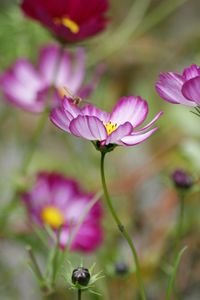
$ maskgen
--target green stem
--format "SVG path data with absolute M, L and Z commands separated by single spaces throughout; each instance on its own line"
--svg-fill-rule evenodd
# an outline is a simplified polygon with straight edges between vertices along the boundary
M 57 273 L 58 266 L 58 262 L 59 248 L 60 235 L 61 233 L 62 228 L 61 226 L 58 230 L 57 234 L 57 238 L 55 248 L 53 255 L 52 262 L 52 269 L 51 282 L 51 286 L 54 287 Z
M 176 245 L 178 245 L 182 237 L 183 231 L 184 212 L 185 208 L 185 197 L 184 193 L 181 193 L 180 191 L 179 195 L 180 199 L 179 200 L 179 212 L 177 224 L 177 232 L 176 241 Z
M 43 276 L 38 265 L 32 250 L 31 246 L 27 246 L 27 251 L 31 262 L 34 269 L 35 274 L 40 282 L 44 281 L 43 280 Z
M 136 250 L 131 238 L 130 237 L 124 226 L 121 222 L 112 204 L 108 191 L 105 178 L 104 167 L 105 153 L 102 152 L 101 155 L 101 175 L 102 185 L 106 202 L 113 217 L 121 233 L 124 237 L 129 245 L 130 248 L 134 259 L 136 270 L 136 274 L 139 286 L 140 293 L 141 297 L 142 300 L 146 300 L 146 297 L 143 282 L 141 274 L 140 266 L 139 261 Z
M 81 289 L 78 289 L 78 300 L 81 300 L 82 293 Z

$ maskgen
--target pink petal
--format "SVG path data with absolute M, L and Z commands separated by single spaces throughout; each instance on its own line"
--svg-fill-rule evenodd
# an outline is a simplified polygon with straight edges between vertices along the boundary
M 72 251 L 78 251 L 89 252 L 94 250 L 99 246 L 102 241 L 103 237 L 103 232 L 101 227 L 100 224 L 93 222 L 84 222 L 81 226 L 76 235 L 72 243 L 71 248 Z M 70 228 L 66 227 L 63 227 L 61 231 L 60 238 L 60 247 L 64 249 L 71 238 L 71 232 L 74 228 L 70 231 Z
M 13 74 L 18 81 L 23 85 L 32 90 L 37 90 L 46 87 L 43 80 L 39 73 L 35 70 L 31 63 L 25 59 L 19 59 L 15 64 L 12 69 L 13 70 Z
M 183 85 L 182 90 L 183 95 L 188 99 L 195 102 L 194 104 L 199 105 L 200 105 L 200 76 L 189 80 Z
M 140 97 L 137 97 L 131 96 L 129 97 L 124 97 L 120 99 L 112 111 L 110 121 L 115 124 L 119 125 L 123 124 L 127 122 L 131 123 L 133 127 L 136 127 L 142 123 L 145 119 L 148 113 L 148 107 L 147 102 Z
M 137 132 L 141 132 L 145 131 L 151 127 L 163 114 L 165 112 L 161 111 L 153 118 L 153 120 L 143 127 L 137 130 Z
M 61 87 L 67 83 L 70 79 L 72 70 L 71 69 L 71 58 L 68 52 L 66 51 L 62 53 L 62 57 L 59 58 L 60 54 L 61 48 L 55 45 L 51 45 L 43 48 L 40 53 L 39 64 L 39 68 L 42 75 L 45 80 L 48 84 L 54 84 L 58 87 Z
M 86 57 L 85 52 L 83 48 L 78 48 L 74 58 L 74 66 L 72 72 L 71 72 L 69 80 L 65 82 L 66 85 L 72 93 L 72 94 L 76 95 L 82 84 L 85 76 L 85 63 Z
M 127 136 L 121 139 L 121 141 L 124 145 L 129 146 L 131 146 L 136 145 L 141 143 L 150 137 L 158 128 L 155 128 L 145 133 L 137 135 L 138 134 Z
M 79 107 L 74 103 L 73 103 L 72 99 L 68 98 L 65 97 L 62 102 L 62 105 L 65 111 L 70 113 L 71 114 L 73 118 L 75 118 L 82 113 L 81 112 L 81 111 Z
M 25 59 L 19 59 L 11 69 L 3 74 L 1 78 L 1 82 L 3 85 L 3 89 L 9 93 L 10 95 L 12 94 L 19 98 L 29 97 L 29 92 L 31 95 L 31 100 L 32 98 L 32 94 L 36 95 L 38 91 L 39 91 L 45 88 L 46 86 L 42 80 L 40 76 L 29 62 Z M 19 90 L 19 96 L 15 94 L 15 90 L 13 90 L 13 88 L 12 84 L 14 84 Z
M 105 140 L 107 136 L 107 133 L 105 128 L 103 124 L 97 117 L 87 116 L 83 116 L 79 115 L 78 117 L 72 120 L 69 126 L 69 128 L 72 134 L 73 134 L 76 136 L 85 138 L 89 140 Z
M 66 115 L 65 111 L 61 108 L 53 108 L 50 115 L 50 119 L 53 123 L 55 125 L 59 128 L 65 131 L 70 132 L 69 127 L 70 122 L 73 117 L 69 118 L 70 117 Z
M 159 81 L 156 84 L 156 89 L 161 98 L 162 98 L 167 101 L 176 104 L 182 104 L 190 106 L 194 106 L 193 102 L 187 100 L 182 93 L 182 87 L 185 81 L 185 79 L 180 75 L 176 73 L 170 72 L 166 73 L 161 73 L 159 77 Z
M 106 141 L 106 145 L 110 144 L 110 143 L 114 144 L 118 144 L 120 140 L 124 137 L 128 135 L 130 135 L 133 130 L 133 126 L 128 122 L 127 122 L 122 125 L 121 125 L 114 131 L 109 135 Z
M 183 75 L 185 79 L 185 80 L 189 80 L 195 77 L 200 76 L 199 66 L 198 68 L 197 65 L 194 64 L 189 67 L 184 69 L 183 74 Z
M 101 226 L 95 222 L 87 222 L 83 223 L 78 232 L 72 244 L 71 250 L 77 250 L 86 252 L 90 252 L 95 250 L 102 242 L 103 236 L 103 232 Z
M 110 118 L 110 114 L 106 112 L 99 109 L 93 105 L 91 104 L 87 104 L 82 108 L 81 112 L 83 115 L 92 116 L 96 117 L 102 121 L 103 123 L 107 123 L 108 122 Z
M 43 111 L 45 106 L 47 91 L 48 90 L 32 90 L 25 86 L 17 80 L 14 76 L 12 72 L 6 72 L 1 79 L 1 85 L 5 96 L 8 101 L 21 108 L 28 111 L 38 113 Z

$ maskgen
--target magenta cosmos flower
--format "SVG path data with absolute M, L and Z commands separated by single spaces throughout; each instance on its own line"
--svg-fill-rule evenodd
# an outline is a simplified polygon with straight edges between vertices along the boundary
M 39 22 L 49 29 L 54 35 L 62 41 L 69 42 L 75 42 L 80 41 L 95 35 L 101 31 L 105 28 L 107 23 L 107 18 L 104 16 L 108 9 L 108 0 L 64 0 L 23 0 L 21 7 L 25 14 L 29 17 Z
M 56 234 L 61 225 L 60 240 L 60 245 L 63 250 L 70 240 L 71 236 L 76 229 L 78 224 L 86 211 L 94 195 L 83 192 L 77 182 L 55 173 L 47 173 L 43 172 L 38 174 L 35 185 L 33 186 L 32 190 L 21 196 L 28 210 L 31 220 L 41 226 L 50 225 Z M 100 203 L 96 202 L 89 211 L 84 216 L 83 220 L 71 244 L 71 250 L 75 250 L 87 252 L 92 251 L 100 245 L 102 241 L 102 230 L 101 226 L 102 210 Z
M 7 100 L 18 107 L 31 112 L 39 113 L 43 111 L 47 105 L 47 102 L 49 97 L 48 92 L 53 85 L 57 92 L 52 98 L 50 106 L 56 106 L 60 104 L 60 100 L 64 94 L 63 86 L 65 86 L 69 89 L 71 93 L 79 96 L 83 98 L 89 96 L 96 85 L 102 72 L 101 66 L 97 67 L 95 74 L 91 82 L 84 86 L 82 85 L 85 78 L 85 53 L 82 48 L 78 48 L 75 54 L 73 54 L 68 51 L 64 51 L 61 58 L 59 59 L 60 48 L 56 45 L 50 45 L 43 48 L 40 51 L 38 68 L 36 68 L 26 59 L 20 59 L 8 70 L 1 76 L 0 85 Z M 60 62 L 58 67 L 58 59 Z
M 112 112 L 108 113 L 97 108 L 91 104 L 87 104 L 81 108 L 74 104 L 71 99 L 64 98 L 61 108 L 57 108 L 53 109 L 50 117 L 52 122 L 58 127 L 76 136 L 84 138 L 93 141 L 97 141 L 96 146 L 100 150 L 110 145 L 121 145 L 132 146 L 141 143 L 153 134 L 158 129 L 155 128 L 148 130 L 158 119 L 163 112 L 159 112 L 151 122 L 142 128 L 138 128 L 146 118 L 148 113 L 148 103 L 140 97 L 129 96 L 121 98 L 115 106 Z
M 161 98 L 165 100 L 174 104 L 182 104 L 188 106 L 196 106 L 200 105 L 200 67 L 195 65 L 191 65 L 191 66 L 183 70 L 182 74 L 174 73 L 175 72 L 160 73 L 159 80 L 156 84 L 156 89 Z

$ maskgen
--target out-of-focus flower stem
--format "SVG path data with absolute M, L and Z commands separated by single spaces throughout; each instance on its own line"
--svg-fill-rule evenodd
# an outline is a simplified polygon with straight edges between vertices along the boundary
M 136 270 L 136 274 L 139 286 L 140 294 L 142 300 L 146 300 L 146 298 L 143 281 L 141 273 L 139 261 L 136 250 L 131 238 L 130 237 L 124 226 L 121 222 L 114 208 L 108 192 L 108 191 L 105 178 L 104 166 L 105 156 L 106 153 L 102 152 L 101 155 L 101 175 L 102 185 L 106 202 L 113 217 L 118 227 L 118 228 L 128 243 L 132 253 L 134 259 Z
M 176 243 L 177 247 L 178 245 L 181 240 L 183 233 L 183 224 L 184 218 L 185 202 L 185 194 L 184 192 L 180 192 L 179 195 L 179 210 L 177 222 L 177 226 Z
M 78 300 L 81 300 L 82 296 L 81 298 L 82 295 L 82 293 L 81 289 L 78 289 Z
M 33 268 L 34 268 L 34 272 L 36 275 L 38 279 L 38 280 L 42 282 L 43 280 L 43 276 L 38 265 L 32 250 L 31 246 L 27 246 L 26 250 L 27 250 L 29 257 L 31 263 Z

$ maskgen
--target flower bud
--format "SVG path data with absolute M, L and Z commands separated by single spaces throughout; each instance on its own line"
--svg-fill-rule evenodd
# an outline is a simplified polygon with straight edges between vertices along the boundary
M 88 269 L 87 268 L 79 267 L 75 269 L 74 269 L 72 273 L 72 283 L 74 284 L 78 284 L 82 286 L 87 286 L 90 280 L 90 274 Z
M 180 169 L 175 170 L 172 174 L 171 177 L 171 178 L 177 188 L 185 189 L 189 189 L 193 184 L 193 180 L 191 176 L 185 171 Z
M 127 274 L 129 270 L 129 269 L 127 264 L 123 262 L 118 262 L 117 264 L 116 262 L 115 269 L 116 274 L 122 276 Z

